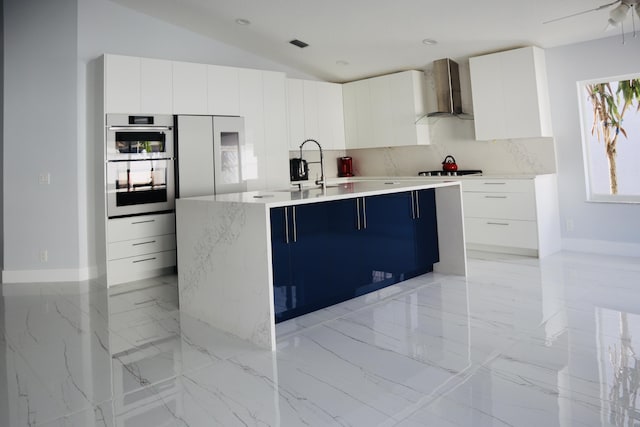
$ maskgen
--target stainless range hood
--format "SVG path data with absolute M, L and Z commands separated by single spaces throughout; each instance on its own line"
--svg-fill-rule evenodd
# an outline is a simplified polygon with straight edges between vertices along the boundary
M 434 78 L 437 103 L 437 111 L 428 113 L 427 117 L 441 116 L 446 115 L 458 115 L 462 114 L 461 90 L 458 64 L 450 59 L 446 58 L 434 61 L 433 66 L 433 74 Z

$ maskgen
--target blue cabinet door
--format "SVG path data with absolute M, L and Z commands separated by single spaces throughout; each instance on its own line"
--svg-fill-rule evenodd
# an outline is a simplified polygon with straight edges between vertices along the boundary
M 280 207 L 270 209 L 271 235 L 273 280 L 274 304 L 276 319 L 283 313 L 289 310 L 296 305 L 297 294 L 295 284 L 292 279 L 289 216 L 289 208 Z
M 298 316 L 367 293 L 432 270 L 433 263 L 438 259 L 437 226 L 435 219 L 435 196 L 433 190 L 423 192 L 408 192 L 308 204 L 271 209 L 271 228 L 275 309 L 277 322 Z
M 437 223 L 435 189 L 426 189 L 414 192 L 415 212 L 415 245 L 417 265 L 420 271 L 424 271 L 424 266 L 431 266 L 439 261 L 439 253 Z M 425 271 L 431 271 L 432 267 Z
M 363 199 L 363 207 L 365 230 L 362 236 L 362 245 L 367 254 L 367 268 L 369 272 L 372 286 L 379 282 L 395 283 L 404 279 L 405 273 L 413 270 L 415 265 L 414 226 L 412 218 L 412 201 L 410 192 L 403 192 L 390 194 L 367 197 Z

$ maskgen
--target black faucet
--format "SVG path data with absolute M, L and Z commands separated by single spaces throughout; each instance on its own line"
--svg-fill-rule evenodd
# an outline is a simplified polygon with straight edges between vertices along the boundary
M 315 185 L 322 185 L 323 191 L 326 191 L 326 185 L 324 173 L 323 150 L 320 144 L 316 140 L 312 139 L 306 139 L 300 146 L 300 159 L 302 159 L 302 155 L 303 147 L 307 142 L 314 142 L 318 146 L 320 153 L 320 162 L 307 162 L 307 164 L 316 163 L 320 163 L 321 171 L 321 175 L 320 179 L 315 181 Z M 302 161 L 300 166 L 302 168 Z

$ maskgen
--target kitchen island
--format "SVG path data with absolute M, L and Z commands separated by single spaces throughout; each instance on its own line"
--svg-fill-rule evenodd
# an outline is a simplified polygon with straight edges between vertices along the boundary
M 466 276 L 466 261 L 460 182 L 366 180 L 310 189 L 249 192 L 178 199 L 176 203 L 176 224 L 180 310 L 213 326 L 268 349 L 275 350 L 275 323 L 430 271 Z

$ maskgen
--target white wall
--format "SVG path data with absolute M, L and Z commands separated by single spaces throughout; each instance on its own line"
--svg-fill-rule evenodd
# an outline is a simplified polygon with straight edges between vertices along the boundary
M 564 226 L 563 239 L 565 249 L 615 253 L 640 256 L 640 227 L 637 222 L 640 217 L 640 204 L 619 204 L 586 202 L 586 189 L 582 147 L 580 117 L 576 84 L 578 81 L 640 72 L 640 38 L 626 37 L 626 44 L 622 44 L 621 36 L 617 35 L 609 38 L 546 50 L 546 60 L 552 111 L 553 128 L 556 142 L 561 219 Z M 566 226 L 568 220 L 573 223 L 573 230 L 568 230 Z
M 43 280 L 51 274 L 50 269 L 77 270 L 79 257 L 78 238 L 78 182 L 76 158 L 77 145 L 76 88 L 76 21 L 77 9 L 75 0 L 61 0 L 53 2 L 46 0 L 4 0 L 4 59 L 5 63 L 4 86 L 4 139 L 3 150 L 4 172 L 3 178 L 4 196 L 4 269 L 13 272 L 35 269 L 41 271 Z M 39 176 L 43 173 L 50 173 L 51 185 L 39 185 Z M 40 262 L 40 250 L 48 250 L 48 262 Z
M 97 186 L 96 174 L 101 173 L 101 164 L 96 160 L 103 147 L 100 133 L 91 132 L 95 124 L 92 114 L 101 95 L 95 88 L 96 58 L 105 53 L 122 54 L 282 71 L 293 77 L 314 78 L 258 56 L 138 13 L 106 0 L 3 0 L 5 37 L 3 43 L 5 64 L 4 87 L 4 172 L 3 176 L 4 200 L 4 249 L 3 282 L 81 280 L 97 274 L 95 268 L 104 252 L 100 236 L 99 199 L 104 196 Z M 39 173 L 51 173 L 51 185 L 38 185 Z M 40 252 L 47 248 L 49 260 L 45 263 L 40 261 Z

